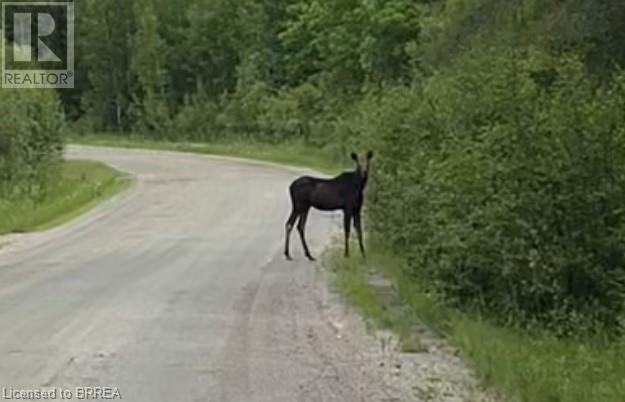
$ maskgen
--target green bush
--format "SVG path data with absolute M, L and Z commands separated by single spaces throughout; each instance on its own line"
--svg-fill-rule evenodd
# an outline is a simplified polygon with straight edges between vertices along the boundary
M 454 305 L 488 312 L 503 322 L 519 322 L 528 327 L 548 328 L 562 335 L 618 329 L 625 309 L 625 216 L 622 204 L 625 194 L 625 132 L 622 127 L 625 102 L 625 76 L 619 76 L 610 88 L 597 91 L 585 77 L 582 64 L 573 58 L 551 59 L 538 52 L 496 52 L 464 58 L 461 68 L 436 75 L 420 90 L 393 90 L 371 104 L 368 125 L 382 152 L 376 170 L 371 213 L 375 228 L 399 250 L 409 251 L 411 274 Z M 541 79 L 545 71 L 556 78 L 548 83 Z
M 6 197 L 24 194 L 30 196 L 40 197 L 45 190 L 45 182 L 55 175 L 62 152 L 62 140 L 61 133 L 62 117 L 56 97 L 53 92 L 27 89 L 20 90 L 0 90 L 0 159 L 0 197 Z
M 221 110 L 216 119 L 217 130 L 224 136 L 230 136 L 271 142 L 288 141 L 299 141 L 317 145 L 323 145 L 327 144 L 326 138 L 316 129 L 322 117 L 327 119 L 326 109 L 327 103 L 323 96 L 321 89 L 311 84 L 306 84 L 287 90 L 272 91 L 268 86 L 262 83 L 257 83 L 250 86 L 239 88 L 235 93 L 225 96 L 221 103 Z
M 211 141 L 215 139 L 220 134 L 216 126 L 216 120 L 218 112 L 218 105 L 213 101 L 204 96 L 196 96 L 188 97 L 184 104 L 177 113 L 165 126 L 163 136 L 171 140 Z

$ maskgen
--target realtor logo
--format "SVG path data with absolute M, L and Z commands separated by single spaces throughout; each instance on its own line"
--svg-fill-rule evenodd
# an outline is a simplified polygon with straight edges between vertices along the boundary
M 4 28 L 4 38 L 2 46 L 2 88 L 74 88 L 74 2 L 2 2 L 2 24 Z

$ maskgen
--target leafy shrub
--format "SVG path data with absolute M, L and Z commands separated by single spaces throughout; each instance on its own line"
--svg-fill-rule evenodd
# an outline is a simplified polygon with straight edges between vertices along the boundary
M 383 155 L 378 159 L 371 212 L 375 228 L 398 249 L 409 251 L 411 274 L 456 306 L 481 309 L 504 322 L 519 322 L 528 327 L 545 327 L 564 335 L 618 328 L 625 306 L 625 217 L 622 202 L 625 192 L 625 132 L 622 127 L 625 102 L 625 79 L 622 75 L 607 90 L 596 90 L 585 77 L 582 64 L 574 59 L 553 60 L 541 54 L 529 52 L 504 53 L 500 52 L 467 57 L 460 68 L 434 76 L 422 90 L 388 92 L 368 109 L 369 137 L 376 138 Z M 536 78 L 541 71 L 555 71 L 556 80 L 547 84 Z
M 38 196 L 43 192 L 46 180 L 53 176 L 62 151 L 62 143 L 61 130 L 62 118 L 57 101 L 53 93 L 33 90 L 0 91 L 0 113 L 3 117 L 0 121 L 0 196 L 7 196 L 17 193 Z
M 209 141 L 215 140 L 219 134 L 217 130 L 216 121 L 218 113 L 218 105 L 213 101 L 202 95 L 187 97 L 185 103 L 174 117 L 166 124 L 164 136 L 169 139 L 174 140 Z
M 44 194 L 46 181 L 55 176 L 63 145 L 61 131 L 63 119 L 57 99 L 54 92 L 29 89 L 11 90 L 5 89 L 0 92 L 0 150 L 0 198 L 21 195 L 39 197 Z
M 246 87 L 241 86 L 232 94 L 225 95 L 221 101 L 221 113 L 217 115 L 216 123 L 225 135 L 247 138 L 252 137 L 258 137 L 261 132 L 260 124 L 259 120 L 264 112 L 265 104 L 271 95 L 269 87 L 265 84 L 259 82 Z
M 318 118 L 323 115 L 325 102 L 321 90 L 312 84 L 304 84 L 289 90 L 273 91 L 266 85 L 262 83 L 257 83 L 250 86 L 240 87 L 235 93 L 225 96 L 221 104 L 222 111 L 218 115 L 216 122 L 218 129 L 225 135 L 272 142 L 279 141 L 303 141 L 309 143 L 318 140 L 317 144 L 324 143 L 313 130 Z

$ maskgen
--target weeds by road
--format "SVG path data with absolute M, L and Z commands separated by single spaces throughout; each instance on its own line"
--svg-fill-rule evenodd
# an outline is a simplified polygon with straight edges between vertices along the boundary
M 130 179 L 121 173 L 103 164 L 87 161 L 72 161 L 63 162 L 60 179 L 52 185 L 44 198 L 40 200 L 23 199 L 19 198 L 0 200 L 0 234 L 23 232 L 46 229 L 59 225 L 85 212 L 98 203 L 118 193 L 128 187 L 130 183 Z
M 366 261 L 356 258 L 347 260 L 335 255 L 329 260 L 334 276 L 334 284 L 347 300 L 366 316 L 373 327 L 381 329 L 391 330 L 399 336 L 402 352 L 421 353 L 429 348 L 432 333 L 436 333 L 447 339 L 451 347 L 458 348 L 460 352 L 473 367 L 482 384 L 496 391 L 507 399 L 531 402 L 621 402 L 625 393 L 625 340 L 620 342 L 592 339 L 564 341 L 548 336 L 498 327 L 480 318 L 478 314 L 470 315 L 462 314 L 446 307 L 412 281 L 407 279 L 402 271 L 404 261 L 378 245 L 371 250 Z

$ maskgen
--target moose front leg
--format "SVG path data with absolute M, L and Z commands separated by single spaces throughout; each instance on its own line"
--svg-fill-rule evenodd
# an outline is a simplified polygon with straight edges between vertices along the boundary
M 354 217 L 354 225 L 357 235 L 360 249 L 363 257 L 365 257 L 365 251 L 363 239 L 362 225 L 361 214 L 360 210 L 359 210 L 355 212 Z
M 345 246 L 345 257 L 349 257 L 349 242 L 351 226 L 352 218 L 353 217 L 352 213 L 348 210 L 344 211 L 344 224 Z

